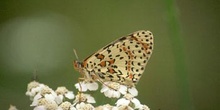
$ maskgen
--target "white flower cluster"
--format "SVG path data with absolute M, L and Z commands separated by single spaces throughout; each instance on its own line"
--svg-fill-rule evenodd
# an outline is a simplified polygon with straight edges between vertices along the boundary
M 77 95 L 75 96 L 72 91 L 70 91 L 64 87 L 58 87 L 55 91 L 46 85 L 33 81 L 28 84 L 26 95 L 29 96 L 32 103 L 30 106 L 34 107 L 34 110 L 135 110 L 133 109 L 142 110 L 151 110 L 145 105 L 141 104 L 139 100 L 135 98 L 138 94 L 138 90 L 134 87 L 130 88 L 124 85 L 114 82 L 104 82 L 100 91 L 102 94 L 103 92 L 105 96 L 109 98 L 116 98 L 118 99 L 115 104 L 114 106 L 109 104 L 101 105 L 97 107 L 94 107 L 93 104 L 96 103 L 95 99 L 91 95 L 86 93 L 88 91 L 97 91 L 98 89 L 98 83 L 93 81 L 87 80 L 85 80 L 76 84 L 75 85 L 75 86 L 79 91 Z
M 132 110 L 136 109 L 141 110 L 150 110 L 148 107 L 148 106 L 141 104 L 139 100 L 136 98 L 134 97 L 138 95 L 138 92 L 136 88 L 134 87 L 130 87 L 130 88 L 124 85 L 122 85 L 116 82 L 112 82 L 108 81 L 110 82 L 104 82 L 103 84 L 100 92 L 103 93 L 104 93 L 105 96 L 109 98 L 119 98 L 115 104 L 117 105 L 113 106 L 112 106 L 108 104 L 101 106 L 95 107 L 95 109 L 100 110 Z M 94 91 L 98 90 L 98 85 L 96 82 L 87 80 L 82 81 L 84 82 L 80 82 L 74 85 L 79 91 L 83 92 L 90 91 Z M 120 96 L 123 95 L 123 97 Z
M 29 99 L 33 101 L 31 105 L 29 105 L 34 107 L 34 110 L 75 110 L 75 108 L 71 106 L 72 104 L 66 100 L 70 99 L 74 99 L 75 96 L 74 95 L 72 91 L 70 91 L 64 87 L 58 87 L 55 91 L 46 85 L 39 83 L 35 81 L 33 81 L 28 84 L 26 95 L 30 97 L 31 98 Z

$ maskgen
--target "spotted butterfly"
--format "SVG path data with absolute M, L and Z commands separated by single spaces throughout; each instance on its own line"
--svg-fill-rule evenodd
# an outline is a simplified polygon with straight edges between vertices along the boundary
M 135 32 L 126 36 L 122 37 L 102 48 L 82 61 L 82 62 L 77 61 L 73 61 L 74 68 L 78 71 L 83 74 L 85 79 L 90 79 L 90 80 L 103 82 L 107 81 L 111 81 L 119 83 L 127 86 L 132 87 L 138 82 L 142 75 L 145 69 L 145 67 L 152 53 L 153 47 L 153 36 L 151 32 L 149 31 L 142 30 Z

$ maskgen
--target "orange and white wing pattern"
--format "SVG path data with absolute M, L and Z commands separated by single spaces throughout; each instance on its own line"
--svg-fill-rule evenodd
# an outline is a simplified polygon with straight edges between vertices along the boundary
M 153 47 L 153 34 L 149 31 L 141 30 L 120 38 L 104 47 L 95 53 L 86 58 L 83 62 L 79 62 L 75 61 L 73 66 L 86 76 L 86 78 L 89 78 L 93 80 L 97 80 L 102 82 L 109 81 L 117 82 L 124 85 L 132 87 L 133 86 L 138 82 L 142 75 L 145 69 L 145 67 L 152 53 Z

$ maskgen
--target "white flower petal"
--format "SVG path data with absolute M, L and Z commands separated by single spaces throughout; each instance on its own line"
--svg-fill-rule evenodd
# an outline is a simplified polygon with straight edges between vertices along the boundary
M 32 88 L 31 91 L 32 95 L 34 95 L 42 90 L 42 88 L 40 87 L 35 87 L 37 88 Z
M 104 93 L 105 96 L 109 98 L 119 98 L 120 97 L 120 93 L 117 91 L 113 90 L 109 89 L 111 90 L 108 90 L 105 92 Z
M 82 107 L 86 105 L 84 104 L 86 103 L 82 102 L 76 105 L 76 109 L 80 109 Z
M 118 109 L 121 110 L 134 110 L 131 106 L 121 105 L 123 106 L 119 106 Z
M 29 96 L 33 96 L 40 92 L 44 87 L 47 87 L 43 84 L 41 84 L 37 87 L 33 88 L 29 91 Z
M 75 84 L 76 89 L 80 90 L 78 89 L 80 89 L 80 84 L 78 83 Z
M 113 107 L 112 110 L 119 110 L 118 107 Z
M 127 92 L 127 86 L 123 85 L 120 85 L 119 91 L 121 92 L 119 93 L 126 94 Z
M 95 108 L 95 110 L 112 110 L 113 108 L 114 107 L 116 106 L 114 106 L 113 106 L 109 104 L 103 104 L 105 105 L 101 105 Z M 117 109 L 113 109 L 115 110 L 117 110 Z M 117 108 L 118 107 L 116 107 L 116 108 Z
M 94 91 L 98 89 L 98 83 L 94 82 L 90 83 L 89 81 L 87 84 L 87 88 L 92 91 Z
M 123 98 L 119 99 L 116 103 L 117 108 L 119 106 L 124 105 L 128 106 L 130 102 L 131 101 L 124 99 L 126 98 Z
M 104 82 L 103 87 L 102 85 L 101 93 L 104 93 L 105 96 L 109 98 L 118 98 L 122 95 L 120 94 L 126 94 L 127 92 L 127 86 L 123 85 L 118 84 L 120 83 L 112 82 Z
M 120 92 L 114 91 L 112 93 L 112 98 L 119 98 L 120 96 Z
M 29 91 L 28 90 L 25 94 L 25 95 L 30 96 L 31 96 L 31 92 Z
M 86 86 L 85 82 L 81 82 L 76 84 L 75 85 L 76 89 L 80 90 L 78 91 L 83 91 L 84 92 L 88 90 L 87 85 Z
M 107 86 L 103 85 L 101 91 L 101 93 L 108 91 L 109 88 Z
M 58 95 L 58 96 L 61 100 L 62 102 L 64 98 L 64 96 L 63 95 Z
M 41 93 L 39 93 L 36 95 L 35 96 L 33 99 L 33 101 L 31 105 L 29 106 L 37 106 L 38 104 L 38 100 L 43 97 L 39 94 Z
M 74 95 L 72 91 L 70 91 L 66 93 L 65 96 L 66 97 L 69 99 L 73 99 L 74 97 Z
M 70 110 L 77 110 L 72 104 L 70 107 Z
M 104 84 L 101 90 L 101 93 L 104 93 L 105 96 L 109 98 L 119 98 L 120 96 L 121 95 L 119 90 L 117 91 L 110 88 L 105 85 Z M 123 90 L 123 89 L 122 88 L 122 90 Z
M 136 109 L 137 108 L 141 108 L 142 105 L 138 99 L 134 98 L 130 101 L 134 103 Z
M 142 106 L 138 109 L 141 110 L 150 110 L 150 108 L 146 105 L 140 105 Z
M 104 94 L 106 97 L 111 97 L 111 93 L 108 89 L 108 91 L 105 91 Z
M 64 110 L 60 107 L 58 107 L 57 110 Z
M 128 90 L 131 95 L 136 96 L 138 95 L 138 92 L 136 88 L 134 87 L 130 88 Z
M 44 96 L 46 100 L 50 101 L 54 101 L 55 100 L 55 96 L 51 94 L 45 94 Z
M 58 95 L 60 96 L 55 97 L 54 101 L 58 104 L 62 103 L 63 99 L 63 95 Z
M 82 103 L 76 105 L 76 109 L 79 110 L 94 110 L 94 107 L 90 104 L 85 104 L 84 102 L 80 102 Z
M 32 104 L 29 106 L 37 106 L 38 104 L 38 100 L 33 100 Z
M 55 93 L 52 89 L 51 94 L 53 97 L 57 97 L 56 91 Z
M 36 95 L 35 96 L 33 100 L 34 101 L 39 99 L 42 98 L 41 94 L 39 93 Z
M 96 103 L 95 99 L 91 96 L 89 95 L 87 95 L 86 98 L 87 98 L 87 102 L 90 103 Z
M 7 110 L 19 110 L 15 107 L 17 106 L 10 105 L 9 109 Z
M 35 110 L 46 110 L 46 107 L 44 106 L 38 106 L 33 109 Z

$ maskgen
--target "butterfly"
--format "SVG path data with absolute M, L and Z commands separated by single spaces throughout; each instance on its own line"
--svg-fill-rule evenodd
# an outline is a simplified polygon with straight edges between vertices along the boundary
M 75 69 L 81 73 L 85 79 L 90 79 L 88 80 L 103 82 L 110 81 L 119 83 L 130 87 L 134 87 L 140 79 L 145 69 L 145 67 L 148 61 L 151 56 L 153 48 L 153 34 L 149 31 L 141 30 L 132 33 L 126 36 L 124 36 L 112 42 L 99 50 L 82 61 L 83 62 L 77 61 L 73 61 L 73 65 Z

